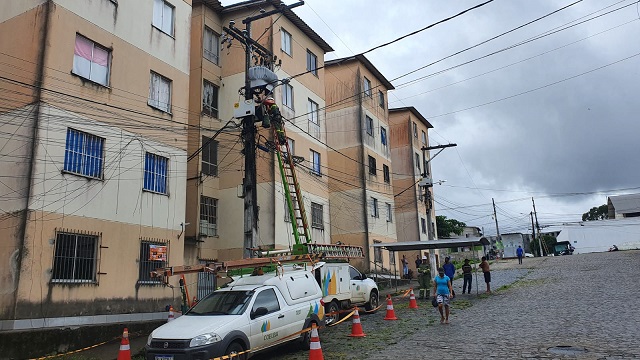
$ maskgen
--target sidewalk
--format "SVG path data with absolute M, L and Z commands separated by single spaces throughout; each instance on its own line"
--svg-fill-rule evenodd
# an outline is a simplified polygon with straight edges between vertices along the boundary
M 63 359 L 72 357 L 74 359 L 91 360 L 95 359 L 106 360 L 115 360 L 118 356 L 120 345 L 120 341 L 119 340 L 101 346 L 62 358 Z M 142 334 L 134 338 L 130 338 L 130 350 L 132 358 L 137 355 L 142 355 L 137 358 L 143 359 L 144 348 L 147 340 L 148 334 Z

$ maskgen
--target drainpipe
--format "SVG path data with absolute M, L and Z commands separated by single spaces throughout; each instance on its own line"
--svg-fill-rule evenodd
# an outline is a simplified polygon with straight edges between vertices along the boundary
M 17 236 L 19 241 L 15 282 L 15 287 L 12 312 L 9 317 L 16 319 L 18 300 L 18 293 L 23 257 L 25 252 L 26 234 L 26 230 L 28 222 L 30 199 L 32 195 L 34 180 L 33 176 L 35 168 L 39 126 L 41 115 L 42 88 L 44 76 L 44 64 L 46 56 L 46 50 L 51 12 L 52 5 L 52 0 L 49 0 L 41 5 L 42 9 L 40 12 L 43 18 L 43 23 L 40 29 L 39 48 L 38 56 L 36 66 L 36 75 L 33 85 L 34 91 L 33 95 L 35 107 L 33 118 L 31 133 L 31 145 L 29 155 L 29 166 L 27 174 L 27 178 L 29 182 L 24 200 L 24 208 L 18 228 Z
M 364 121 L 363 116 L 364 111 L 363 106 L 362 79 L 359 66 L 356 72 L 356 88 L 355 90 L 357 95 L 356 99 L 358 107 L 358 130 L 357 132 L 358 136 L 360 163 L 361 161 L 360 172 L 363 200 L 363 211 L 365 242 L 365 261 L 367 265 L 367 269 L 370 270 L 370 244 L 368 224 L 368 215 L 367 210 L 368 206 L 367 201 L 365 161 L 365 147 L 364 147 L 362 130 Z

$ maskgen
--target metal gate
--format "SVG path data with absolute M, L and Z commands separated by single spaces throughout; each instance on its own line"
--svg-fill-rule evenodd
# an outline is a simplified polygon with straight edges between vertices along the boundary
M 212 292 L 216 289 L 216 274 L 207 272 L 198 273 L 197 292 L 197 298 L 198 300 L 202 299 Z M 207 262 L 205 261 L 200 264 L 206 264 Z

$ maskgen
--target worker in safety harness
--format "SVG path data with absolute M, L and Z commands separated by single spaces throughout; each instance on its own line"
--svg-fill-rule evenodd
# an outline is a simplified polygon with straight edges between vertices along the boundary
M 264 104 L 271 121 L 275 127 L 278 138 L 278 142 L 281 144 L 286 144 L 286 137 L 284 131 L 284 122 L 278 106 L 277 106 L 273 97 L 269 96 L 263 100 L 263 104 Z

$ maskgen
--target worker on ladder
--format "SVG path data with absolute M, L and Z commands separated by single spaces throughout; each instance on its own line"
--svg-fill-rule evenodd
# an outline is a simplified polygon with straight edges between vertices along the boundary
M 284 131 L 284 121 L 281 114 L 279 109 L 275 102 L 273 97 L 269 96 L 263 100 L 263 104 L 265 105 L 268 115 L 275 128 L 276 132 L 278 136 L 278 142 L 281 144 L 285 144 L 286 138 Z

